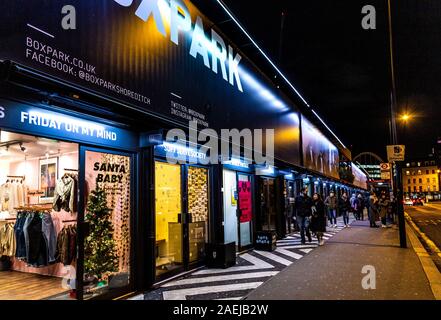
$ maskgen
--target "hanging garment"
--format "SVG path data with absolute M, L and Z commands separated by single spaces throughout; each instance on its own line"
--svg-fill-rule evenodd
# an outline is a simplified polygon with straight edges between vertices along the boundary
M 14 232 L 14 227 L 12 223 L 6 223 L 0 230 L 0 256 L 6 256 L 10 257 L 14 256 L 16 248 L 16 242 Z
M 28 238 L 29 240 L 27 256 L 28 256 L 27 261 L 28 265 L 35 267 L 40 267 L 48 265 L 48 249 L 46 245 L 45 238 L 42 229 L 42 218 L 41 214 L 34 214 L 27 227 Z
M 26 244 L 24 232 L 24 226 L 26 219 L 26 214 L 20 211 L 17 215 L 17 219 L 15 224 L 14 226 L 14 230 L 16 242 L 16 246 L 15 257 L 23 261 L 26 257 Z
M 57 262 L 61 262 L 65 265 L 69 265 L 73 262 L 76 257 L 76 252 L 77 236 L 76 227 L 74 226 L 63 227 L 57 238 L 57 252 L 56 256 L 57 258 Z
M 9 211 L 10 190 L 10 184 L 11 183 L 7 182 L 0 187 L 0 200 L 1 210 L 4 211 Z
M 76 191 L 77 181 L 72 176 L 68 175 L 64 175 L 62 178 L 57 181 L 54 194 L 53 209 L 58 212 L 62 209 L 66 211 L 71 213 L 76 212 Z
M 52 218 L 50 214 L 46 213 L 41 216 L 42 224 L 42 232 L 45 243 L 46 249 L 47 247 L 47 252 L 46 254 L 47 260 L 45 263 L 45 265 L 51 264 L 55 262 L 56 258 L 55 258 L 57 247 L 57 238 L 55 229 L 54 224 Z

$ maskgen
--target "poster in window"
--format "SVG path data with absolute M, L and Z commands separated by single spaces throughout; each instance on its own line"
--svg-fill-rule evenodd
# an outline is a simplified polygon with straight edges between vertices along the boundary
M 40 169 L 39 186 L 39 190 L 45 194 L 40 197 L 40 203 L 50 203 L 53 201 L 56 183 L 58 176 L 58 158 L 41 159 L 39 165 Z
M 239 184 L 239 207 L 241 211 L 240 222 L 243 223 L 251 221 L 252 217 L 251 191 L 251 185 L 250 181 L 240 181 Z

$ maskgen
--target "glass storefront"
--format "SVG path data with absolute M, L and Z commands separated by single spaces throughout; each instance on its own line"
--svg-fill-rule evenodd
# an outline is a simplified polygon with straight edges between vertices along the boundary
M 74 143 L 61 142 L 56 140 L 4 131 L 0 131 L 0 237 L 1 241 L 0 252 L 0 300 L 9 300 L 66 299 L 75 298 L 77 258 L 77 224 L 78 208 L 77 194 L 78 180 L 79 146 Z
M 131 191 L 131 157 L 112 153 L 90 151 L 85 150 L 85 197 L 86 203 L 84 220 L 87 226 L 84 238 L 84 268 L 83 297 L 87 299 L 113 290 L 117 290 L 128 286 L 131 280 L 130 264 L 131 260 Z
M 163 162 L 155 162 L 155 196 L 156 252 L 156 276 L 161 275 L 179 267 L 183 265 L 183 251 L 182 218 L 182 195 L 181 186 L 182 182 L 181 173 L 181 166 L 170 164 Z
M 183 166 L 159 161 L 155 161 L 155 193 L 156 257 L 155 261 L 156 271 L 156 276 L 160 277 L 171 272 L 188 268 L 189 264 L 195 263 L 205 259 L 205 244 L 208 240 L 209 204 L 209 174 L 207 168 L 192 166 Z M 186 174 L 185 189 L 183 183 L 184 171 Z M 185 203 L 184 198 L 186 198 L 188 205 L 184 207 Z
M 275 180 L 272 178 L 263 177 L 259 177 L 259 188 L 260 204 L 258 220 L 258 231 L 272 231 L 276 230 L 276 220 L 275 195 Z
M 208 169 L 199 167 L 190 167 L 188 169 L 188 183 L 187 187 L 188 195 L 188 210 L 190 219 L 189 222 L 189 261 L 190 263 L 202 260 L 205 256 L 205 243 L 208 242 L 208 233 L 209 199 Z
M 252 222 L 253 218 L 252 191 L 251 175 L 238 173 L 235 171 L 223 169 L 223 176 L 224 228 L 224 242 L 226 243 L 235 242 L 237 247 L 239 250 L 252 245 L 252 232 L 253 226 Z

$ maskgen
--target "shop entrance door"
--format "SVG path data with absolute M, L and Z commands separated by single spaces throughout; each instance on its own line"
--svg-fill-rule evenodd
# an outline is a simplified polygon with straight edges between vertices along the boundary
M 242 251 L 252 246 L 253 213 L 252 196 L 252 176 L 247 174 L 239 173 L 229 170 L 223 170 L 223 186 L 224 208 L 224 242 L 226 243 L 235 242 L 238 251 Z
M 205 244 L 208 240 L 209 193 L 208 176 L 208 169 L 202 167 L 181 165 L 155 161 L 155 214 L 156 236 L 156 279 L 160 280 L 188 269 L 193 265 L 203 260 L 205 256 Z
M 133 220 L 133 182 L 134 158 L 132 154 L 119 153 L 101 149 L 80 147 L 80 175 L 79 179 L 80 193 L 80 204 L 78 220 L 80 226 L 78 236 L 79 260 L 78 280 L 79 298 L 89 299 L 101 296 L 116 297 L 133 290 L 134 286 L 132 238 Z
M 252 246 L 252 190 L 251 175 L 239 173 L 238 176 L 238 208 L 239 212 L 238 217 L 238 239 L 238 243 L 239 251 L 242 251 Z
M 259 187 L 260 201 L 259 216 L 258 231 L 276 231 L 276 220 L 275 197 L 275 180 L 272 178 L 263 177 L 259 177 Z
M 292 227 L 294 213 L 295 198 L 296 193 L 295 182 L 290 180 L 285 180 L 285 208 L 286 230 L 287 235 L 293 231 L 293 225 Z

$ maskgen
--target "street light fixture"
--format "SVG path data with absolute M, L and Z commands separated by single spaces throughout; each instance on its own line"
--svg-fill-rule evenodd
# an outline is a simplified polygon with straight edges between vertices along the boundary
M 400 116 L 400 118 L 401 120 L 405 122 L 409 121 L 411 119 L 411 115 L 410 115 L 407 113 L 403 114 Z

